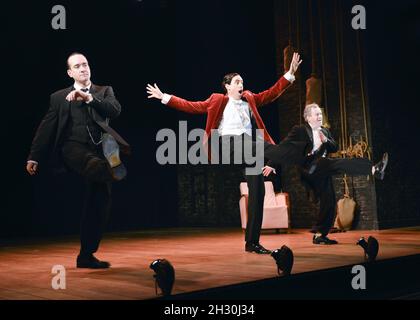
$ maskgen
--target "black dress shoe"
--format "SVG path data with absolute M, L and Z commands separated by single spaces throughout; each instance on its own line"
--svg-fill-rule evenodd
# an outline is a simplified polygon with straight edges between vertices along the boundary
M 99 269 L 103 269 L 108 268 L 112 265 L 109 262 L 105 261 L 101 261 L 92 255 L 90 256 L 80 256 L 80 254 L 77 258 L 77 268 L 84 268 Z
M 331 245 L 339 243 L 335 240 L 330 239 L 326 236 L 321 236 L 323 235 L 316 237 L 318 236 L 314 235 L 313 240 L 313 244 L 316 244 Z
M 374 177 L 379 180 L 383 180 L 384 179 L 385 171 L 386 168 L 388 163 L 388 153 L 384 153 L 381 161 L 374 166 Z
M 245 246 L 245 251 L 248 252 L 254 252 L 258 254 L 271 254 L 271 251 L 265 248 L 261 245 L 258 242 L 257 244 L 253 243 L 249 243 L 247 242 Z

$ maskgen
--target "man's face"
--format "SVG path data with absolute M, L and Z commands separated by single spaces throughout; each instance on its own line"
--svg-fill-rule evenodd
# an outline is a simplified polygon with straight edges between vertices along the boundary
M 311 109 L 311 113 L 310 116 L 308 116 L 307 120 L 311 127 L 315 129 L 320 127 L 322 125 L 323 117 L 321 109 L 318 107 Z
M 242 97 L 243 89 L 243 80 L 240 75 L 235 75 L 237 76 L 233 77 L 230 84 L 226 84 L 226 89 L 229 96 L 234 98 L 235 99 L 239 99 Z
M 72 78 L 77 82 L 87 84 L 90 80 L 90 68 L 87 60 L 84 56 L 80 54 L 78 54 L 71 56 L 68 60 L 68 65 L 69 67 L 67 71 L 68 75 Z

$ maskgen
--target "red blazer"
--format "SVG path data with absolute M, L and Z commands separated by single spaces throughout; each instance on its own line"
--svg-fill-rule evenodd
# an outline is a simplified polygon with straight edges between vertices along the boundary
M 225 108 L 229 100 L 228 96 L 218 93 L 213 93 L 206 101 L 189 101 L 172 95 L 167 105 L 178 110 L 190 113 L 208 113 L 205 131 L 207 135 L 205 138 L 204 143 L 206 143 L 211 133 L 211 129 L 217 129 L 221 120 Z M 274 144 L 273 140 L 267 131 L 259 113 L 257 108 L 267 104 L 278 98 L 287 88 L 290 84 L 290 82 L 282 76 L 271 88 L 260 93 L 255 94 L 247 90 L 243 92 L 243 98 L 247 101 L 256 121 L 257 127 L 264 130 L 264 140 L 269 143 Z

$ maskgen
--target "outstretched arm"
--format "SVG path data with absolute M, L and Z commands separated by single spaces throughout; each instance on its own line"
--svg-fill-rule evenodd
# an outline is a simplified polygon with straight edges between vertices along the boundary
M 190 101 L 171 95 L 163 93 L 159 88 L 155 82 L 154 86 L 148 84 L 146 88 L 148 94 L 148 98 L 155 98 L 161 100 L 162 103 L 181 111 L 189 113 L 206 113 L 209 106 L 211 97 L 204 101 Z
M 279 97 L 288 87 L 295 79 L 295 74 L 299 66 L 302 62 L 298 53 L 294 53 L 288 72 L 277 81 L 271 88 L 260 93 L 254 95 L 256 106 L 259 107 L 270 103 Z

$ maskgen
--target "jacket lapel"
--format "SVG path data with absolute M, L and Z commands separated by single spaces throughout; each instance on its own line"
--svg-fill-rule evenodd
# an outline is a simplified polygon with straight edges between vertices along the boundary
M 109 119 L 105 119 L 89 105 L 87 105 L 87 109 L 90 116 L 95 122 L 99 124 L 100 123 L 107 126 L 109 122 Z M 96 85 L 92 84 L 89 92 L 92 94 L 94 94 L 100 98 L 101 100 L 103 97 L 101 94 L 100 89 L 101 88 Z
M 215 123 L 216 127 L 218 127 L 222 118 L 223 113 L 226 106 L 229 100 L 228 96 L 226 95 L 224 95 L 223 98 L 220 103 L 220 107 L 217 109 L 217 113 L 215 119 Z
M 242 99 L 248 102 L 250 114 L 250 118 L 252 125 L 256 129 L 262 129 L 264 132 L 264 140 L 266 140 L 274 144 L 274 141 L 268 133 L 265 126 L 263 121 L 257 109 L 254 97 L 253 96 L 249 91 L 245 91 L 242 97 Z
M 87 107 L 89 115 L 90 115 L 92 119 L 96 121 L 96 118 L 91 106 L 88 105 Z M 98 89 L 97 86 L 92 83 L 91 87 L 89 91 L 90 94 L 96 94 Z
M 330 135 L 328 129 L 324 128 L 325 127 L 321 127 L 321 131 L 325 136 L 326 137 L 328 138 Z
M 313 137 L 313 133 L 312 129 L 309 124 L 305 124 L 305 128 L 311 143 L 311 149 L 313 149 L 314 143 Z
M 73 90 L 74 90 L 73 86 L 69 86 L 63 93 L 63 99 L 61 103 L 60 113 L 60 117 L 63 122 L 65 123 L 68 117 L 70 110 L 70 101 L 67 101 L 66 98 L 69 93 Z
M 61 101 L 61 99 L 57 102 L 59 115 L 58 114 L 57 132 L 55 140 L 55 145 L 57 145 L 61 137 L 61 135 L 67 123 L 70 111 L 70 102 L 66 100 L 66 96 L 74 89 L 72 85 L 63 91 L 63 96 Z

